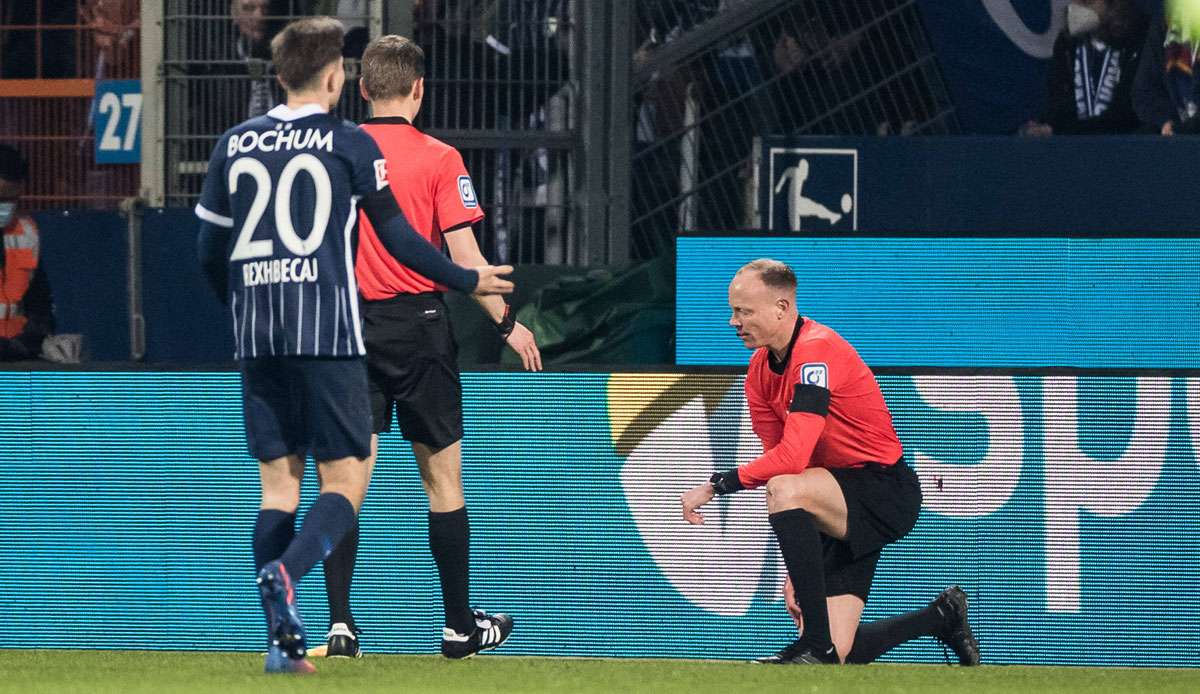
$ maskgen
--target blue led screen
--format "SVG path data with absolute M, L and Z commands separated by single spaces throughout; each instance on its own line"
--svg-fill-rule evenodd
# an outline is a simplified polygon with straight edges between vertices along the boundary
M 972 595 L 973 618 L 988 662 L 1200 666 L 1200 577 L 1200 378 L 1160 377 L 888 375 L 879 377 L 908 456 L 923 481 L 924 507 L 915 532 L 885 552 L 865 617 L 873 619 L 922 606 L 947 585 L 960 582 Z M 678 495 L 711 473 L 753 458 L 760 450 L 745 415 L 740 375 L 732 373 L 465 374 L 465 482 L 472 523 L 473 603 L 514 614 L 518 625 L 506 654 L 742 658 L 769 653 L 792 637 L 780 595 L 783 567 L 773 546 L 761 492 L 742 492 L 707 508 L 709 523 L 693 528 L 679 519 Z M 0 646 L 255 650 L 264 643 L 249 546 L 257 501 L 256 466 L 243 449 L 238 378 L 234 373 L 5 373 L 0 378 L 0 612 Z M 354 603 L 367 648 L 375 652 L 436 652 L 442 613 L 426 537 L 426 508 L 415 466 L 398 437 L 387 435 L 365 510 Z M 328 620 L 319 569 L 300 584 L 302 610 L 318 638 Z M 940 663 L 942 649 L 928 638 L 895 650 L 887 659 Z
M 760 257 L 772 257 L 790 264 L 798 275 L 797 305 L 801 313 L 829 326 L 847 338 L 871 367 L 979 367 L 1200 368 L 1200 238 L 899 238 L 707 237 L 679 237 L 677 244 L 676 362 L 683 365 L 745 365 L 751 356 L 729 326 L 728 283 L 741 265 Z

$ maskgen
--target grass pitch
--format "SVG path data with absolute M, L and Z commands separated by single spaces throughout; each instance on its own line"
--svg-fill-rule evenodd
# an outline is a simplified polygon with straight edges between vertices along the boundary
M 195 692 L 223 694 L 246 692 L 349 692 L 355 694 L 385 692 L 466 694 L 562 692 L 573 694 L 599 692 L 684 694 L 745 692 L 848 693 L 910 692 L 914 694 L 1012 692 L 1200 692 L 1200 670 L 1072 668 L 1003 666 L 968 669 L 939 666 L 880 665 L 839 667 L 769 666 L 713 661 L 581 659 L 486 656 L 453 663 L 436 656 L 369 656 L 358 661 L 315 659 L 319 673 L 308 676 L 262 674 L 263 657 L 255 654 L 41 650 L 0 650 L 0 692 L 75 692 L 127 694 L 138 692 Z

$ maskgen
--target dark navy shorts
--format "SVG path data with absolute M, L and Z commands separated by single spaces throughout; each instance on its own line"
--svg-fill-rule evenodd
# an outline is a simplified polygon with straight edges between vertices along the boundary
M 318 462 L 350 457 L 365 459 L 370 455 L 371 417 L 365 362 L 360 358 L 266 357 L 241 361 L 245 426 L 250 454 L 260 460 L 271 460 L 294 454 L 303 456 L 310 453 Z

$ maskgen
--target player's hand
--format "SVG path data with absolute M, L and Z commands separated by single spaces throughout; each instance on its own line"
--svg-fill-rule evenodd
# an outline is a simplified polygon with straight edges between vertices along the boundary
M 787 610 L 797 628 L 803 630 L 803 615 L 795 600 L 794 588 L 789 577 L 785 579 L 783 591 Z
M 511 294 L 514 287 L 512 282 L 502 278 L 513 272 L 513 267 L 509 265 L 496 266 L 486 265 L 473 268 L 479 275 L 478 282 L 473 294 L 478 295 Z
M 518 321 L 506 340 L 507 345 L 520 357 L 524 368 L 528 371 L 542 371 L 541 355 L 532 332 Z
M 711 483 L 706 482 L 690 490 L 681 497 L 682 513 L 684 520 L 693 525 L 699 525 L 705 522 L 704 517 L 696 511 L 715 497 Z
M 1173 121 L 1167 121 L 1161 126 L 1160 131 L 1161 135 L 1166 136 L 1173 136 L 1175 133 L 1174 125 Z

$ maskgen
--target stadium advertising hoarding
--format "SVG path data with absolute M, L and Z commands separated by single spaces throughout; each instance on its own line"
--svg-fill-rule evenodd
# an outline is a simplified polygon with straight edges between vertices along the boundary
M 973 616 L 987 662 L 1200 666 L 1200 582 L 1194 569 L 1200 541 L 1200 379 L 1177 376 L 991 376 L 889 375 L 879 377 L 908 456 L 923 481 L 924 507 L 915 532 L 885 553 L 867 611 L 868 619 L 919 606 L 956 581 L 971 592 Z M 679 517 L 678 495 L 710 473 L 750 459 L 760 451 L 745 413 L 740 374 L 730 373 L 466 373 L 464 474 L 473 528 L 473 603 L 514 613 L 518 626 L 505 650 L 509 654 L 744 658 L 770 652 L 791 630 L 780 596 L 783 568 L 770 537 L 762 492 L 744 492 L 707 507 L 708 524 L 688 527 Z M 236 373 L 0 373 L 0 447 L 7 469 L 0 481 L 0 646 L 259 650 L 263 641 L 249 543 L 257 500 L 256 465 L 245 455 Z M 442 615 L 425 531 L 426 509 L 414 463 L 396 436 L 387 436 L 365 511 L 354 603 L 366 645 L 373 652 L 433 652 Z M 301 584 L 301 607 L 316 634 L 327 617 L 320 570 Z M 943 653 L 932 640 L 901 647 L 886 659 L 938 663 Z

